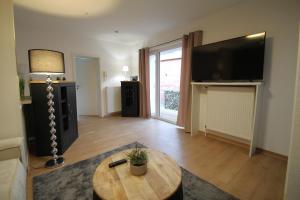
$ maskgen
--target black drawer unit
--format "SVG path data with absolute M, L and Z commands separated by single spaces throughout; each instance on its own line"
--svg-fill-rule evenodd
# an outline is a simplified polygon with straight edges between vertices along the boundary
M 63 154 L 68 148 L 78 137 L 77 113 L 76 104 L 76 91 L 74 82 L 56 82 L 52 84 L 54 97 L 55 120 L 56 124 L 55 128 L 56 130 L 58 155 Z M 45 83 L 38 83 L 32 82 L 30 85 L 31 94 L 32 98 L 32 108 L 34 125 L 33 129 L 34 135 L 34 141 L 35 151 L 34 153 L 38 156 L 44 156 L 51 155 L 50 136 L 49 117 L 47 101 L 48 102 L 47 96 L 46 85 Z
M 121 81 L 121 95 L 122 101 L 122 116 L 125 117 L 138 117 L 139 115 L 139 82 L 137 81 Z

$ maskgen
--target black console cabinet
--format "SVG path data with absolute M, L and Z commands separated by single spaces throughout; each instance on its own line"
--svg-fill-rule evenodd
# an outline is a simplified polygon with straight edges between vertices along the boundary
M 125 117 L 138 117 L 139 115 L 139 82 L 135 81 L 121 81 L 121 88 L 122 108 L 122 116 Z
M 55 82 L 51 85 L 54 89 L 53 93 L 54 95 L 54 102 L 56 129 L 58 155 L 63 154 L 67 149 L 78 137 L 77 113 L 76 104 L 76 91 L 74 82 Z M 50 136 L 49 117 L 47 101 L 48 102 L 47 96 L 46 85 L 44 82 L 33 82 L 30 84 L 30 88 L 32 99 L 33 115 L 34 125 L 33 129 L 34 133 L 34 138 L 35 154 L 38 156 L 42 156 L 51 155 Z

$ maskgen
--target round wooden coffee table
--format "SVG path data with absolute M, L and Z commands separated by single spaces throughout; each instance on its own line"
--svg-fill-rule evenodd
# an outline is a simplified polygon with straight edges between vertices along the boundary
M 132 176 L 129 170 L 129 162 L 109 169 L 108 164 L 111 162 L 126 158 L 126 153 L 131 150 L 126 150 L 112 155 L 101 162 L 101 163 L 96 169 L 93 178 L 94 199 L 114 199 L 118 200 L 127 199 L 139 200 L 146 199 L 182 199 L 181 169 L 172 158 L 165 154 L 151 149 L 147 149 L 149 159 L 148 160 L 148 170 L 146 174 L 142 176 Z

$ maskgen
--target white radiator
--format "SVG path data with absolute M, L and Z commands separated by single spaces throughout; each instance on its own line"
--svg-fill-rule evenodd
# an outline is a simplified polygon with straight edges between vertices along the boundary
M 209 86 L 205 92 L 201 90 L 200 97 L 200 104 L 205 105 L 205 107 L 202 107 L 202 115 L 200 117 L 199 130 L 204 129 L 203 124 L 205 124 L 207 129 L 215 131 L 237 137 L 245 139 L 250 139 L 254 105 L 255 99 L 255 87 L 219 87 Z M 203 110 L 205 108 L 206 106 L 206 110 Z

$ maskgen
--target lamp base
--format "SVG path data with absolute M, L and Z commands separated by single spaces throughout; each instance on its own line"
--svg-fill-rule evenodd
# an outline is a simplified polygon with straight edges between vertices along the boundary
M 58 157 L 56 161 L 57 161 L 55 164 L 54 159 L 51 159 L 46 162 L 45 165 L 46 168 L 55 168 L 60 166 L 63 165 L 64 161 L 64 158 L 62 157 Z

